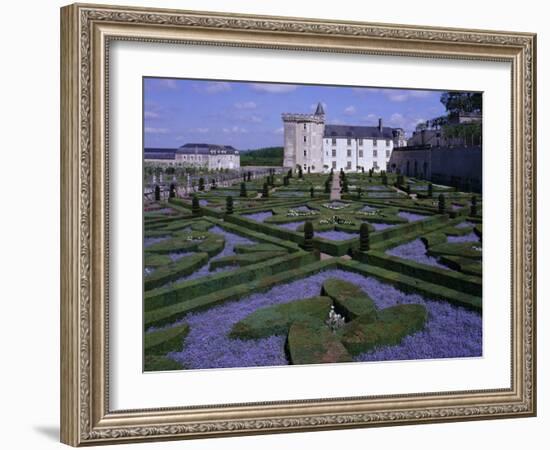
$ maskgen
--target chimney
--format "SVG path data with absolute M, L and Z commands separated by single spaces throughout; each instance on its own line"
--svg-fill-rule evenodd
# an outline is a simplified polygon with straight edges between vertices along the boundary
M 382 118 L 379 118 L 378 123 L 378 128 L 381 133 L 383 126 L 382 122 Z

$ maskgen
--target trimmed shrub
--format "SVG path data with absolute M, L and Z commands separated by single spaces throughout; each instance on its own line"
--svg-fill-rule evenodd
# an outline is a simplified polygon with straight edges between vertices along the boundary
M 210 262 L 210 269 L 214 270 L 218 268 L 237 265 L 241 267 L 257 263 L 277 257 L 286 255 L 287 251 L 281 250 L 275 251 L 255 252 L 228 256 L 219 258 Z
M 439 214 L 445 214 L 446 207 L 445 202 L 445 197 L 441 192 L 438 197 L 438 210 Z
M 231 196 L 227 196 L 226 199 L 226 214 L 233 214 L 234 211 L 233 206 L 233 197 Z
M 314 189 L 313 185 L 310 189 L 310 197 L 313 198 L 314 198 Z
M 326 295 L 334 301 L 335 311 L 339 314 L 343 315 L 347 320 L 352 320 L 360 316 L 367 316 L 372 321 L 376 320 L 377 316 L 376 307 L 372 299 L 358 287 L 351 283 L 338 279 L 331 278 L 324 282 L 322 288 L 322 295 Z
M 313 249 L 313 244 L 312 240 L 314 235 L 314 229 L 313 224 L 311 220 L 307 220 L 304 225 L 304 242 L 303 246 L 304 250 L 308 251 L 312 251 Z
M 477 196 L 475 195 L 473 195 L 471 199 L 470 216 L 476 216 L 478 212 L 477 209 Z
M 154 198 L 156 202 L 160 201 L 160 187 L 157 185 L 155 185 L 154 192 Z
M 332 302 L 330 298 L 320 296 L 301 300 L 297 300 L 286 304 L 272 306 L 260 309 L 254 312 L 235 324 L 232 329 L 229 335 L 233 338 L 246 339 L 256 339 L 276 335 L 281 335 L 287 333 L 292 323 L 298 321 L 303 322 L 322 323 L 328 316 Z
M 199 191 L 204 191 L 205 187 L 205 181 L 203 177 L 200 177 L 198 187 Z
M 144 351 L 146 355 L 157 355 L 162 356 L 169 352 L 181 350 L 183 345 L 183 341 L 189 332 L 189 324 L 181 324 L 181 325 L 150 332 L 144 334 Z
M 309 322 L 294 322 L 290 327 L 287 340 L 287 349 L 289 361 L 292 365 L 349 362 L 353 361 L 351 356 L 339 340 L 322 322 L 316 324 Z
M 240 186 L 240 197 L 242 197 L 246 198 L 247 196 L 247 191 L 245 182 L 242 182 Z
M 370 250 L 369 233 L 369 226 L 370 225 L 365 222 L 363 222 L 360 227 L 360 251 L 365 252 Z
M 262 194 L 262 198 L 268 198 L 269 196 L 269 188 L 267 183 L 264 183 L 263 185 Z
M 170 184 L 169 191 L 169 198 L 175 198 L 176 194 L 176 189 L 174 184 Z
M 329 194 L 331 190 L 331 181 L 332 180 L 328 179 L 325 181 L 324 188 L 324 193 Z
M 433 184 L 430 182 L 428 185 L 428 197 L 431 198 L 433 197 Z
M 360 199 L 362 194 L 362 190 L 361 187 L 358 187 L 357 190 L 357 198 Z
M 423 329 L 427 318 L 427 313 L 426 309 L 423 305 L 413 304 L 406 304 L 387 308 L 379 312 L 379 320 L 374 322 L 370 321 L 368 317 L 360 317 L 346 325 L 342 332 L 341 339 L 344 346 L 352 355 L 357 355 L 381 346 L 398 345 L 404 337 L 408 335 Z
M 193 195 L 192 200 L 192 215 L 196 217 L 200 215 L 201 211 L 201 209 L 198 197 L 196 196 L 198 195 Z

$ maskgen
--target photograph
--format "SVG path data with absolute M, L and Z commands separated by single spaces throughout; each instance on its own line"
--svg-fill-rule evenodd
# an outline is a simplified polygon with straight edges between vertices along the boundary
M 483 357 L 483 92 L 371 86 L 302 84 L 144 76 L 142 80 L 143 206 L 143 372 L 379 362 Z

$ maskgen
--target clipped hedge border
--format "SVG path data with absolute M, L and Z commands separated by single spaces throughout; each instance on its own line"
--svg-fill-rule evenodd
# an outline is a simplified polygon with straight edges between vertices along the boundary
M 375 277 L 383 282 L 392 284 L 404 292 L 417 293 L 429 299 L 436 300 L 443 300 L 457 306 L 476 311 L 481 313 L 482 309 L 482 300 L 480 297 L 464 293 L 450 288 L 425 281 L 416 279 L 406 275 L 371 265 L 367 265 L 355 260 L 338 260 L 338 267 L 347 270 L 367 276 Z
M 161 288 L 146 292 L 144 296 L 144 308 L 146 312 L 171 305 L 190 301 L 197 297 L 213 293 L 244 283 L 251 283 L 261 278 L 268 277 L 281 272 L 299 268 L 315 261 L 316 256 L 311 253 L 301 251 L 267 261 L 237 269 L 230 272 L 224 272 L 177 284 L 167 288 Z
M 480 278 L 467 275 L 461 273 L 430 266 L 388 255 L 378 252 L 373 251 L 366 253 L 359 252 L 354 256 L 360 261 L 387 270 L 400 273 L 407 276 L 416 278 L 433 284 L 447 287 L 457 291 L 476 296 L 482 296 L 482 286 Z
M 183 340 L 189 332 L 189 324 L 182 324 L 175 326 L 150 332 L 144 334 L 144 351 L 145 355 L 155 355 L 162 356 L 169 352 L 181 350 L 183 344 Z
M 189 275 L 207 263 L 209 258 L 207 252 L 203 252 L 199 253 L 195 253 L 182 258 L 178 261 L 164 266 L 161 266 L 150 275 L 144 278 L 144 290 L 148 291 L 162 286 L 169 282 L 174 281 L 182 277 Z
M 203 310 L 228 301 L 237 300 L 251 294 L 268 290 L 278 284 L 291 282 L 321 271 L 330 267 L 336 267 L 337 263 L 337 259 L 331 259 L 309 264 L 302 265 L 286 271 L 248 280 L 245 279 L 232 283 L 229 288 L 214 290 L 207 294 L 190 299 L 186 301 L 182 300 L 160 308 L 145 311 L 145 329 L 152 326 L 161 326 L 172 323 L 184 317 L 188 312 Z M 272 265 L 272 269 L 282 266 L 278 263 Z M 209 285 L 212 283 L 199 283 L 202 285 Z

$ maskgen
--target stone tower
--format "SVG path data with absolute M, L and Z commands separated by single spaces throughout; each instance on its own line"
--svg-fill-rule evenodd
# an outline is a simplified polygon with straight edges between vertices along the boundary
M 304 171 L 311 170 L 311 172 L 321 172 L 323 169 L 323 142 L 325 123 L 325 113 L 320 101 L 314 114 L 305 114 L 283 113 L 282 118 L 284 125 L 284 159 L 283 163 L 284 167 L 296 170 L 299 165 Z

